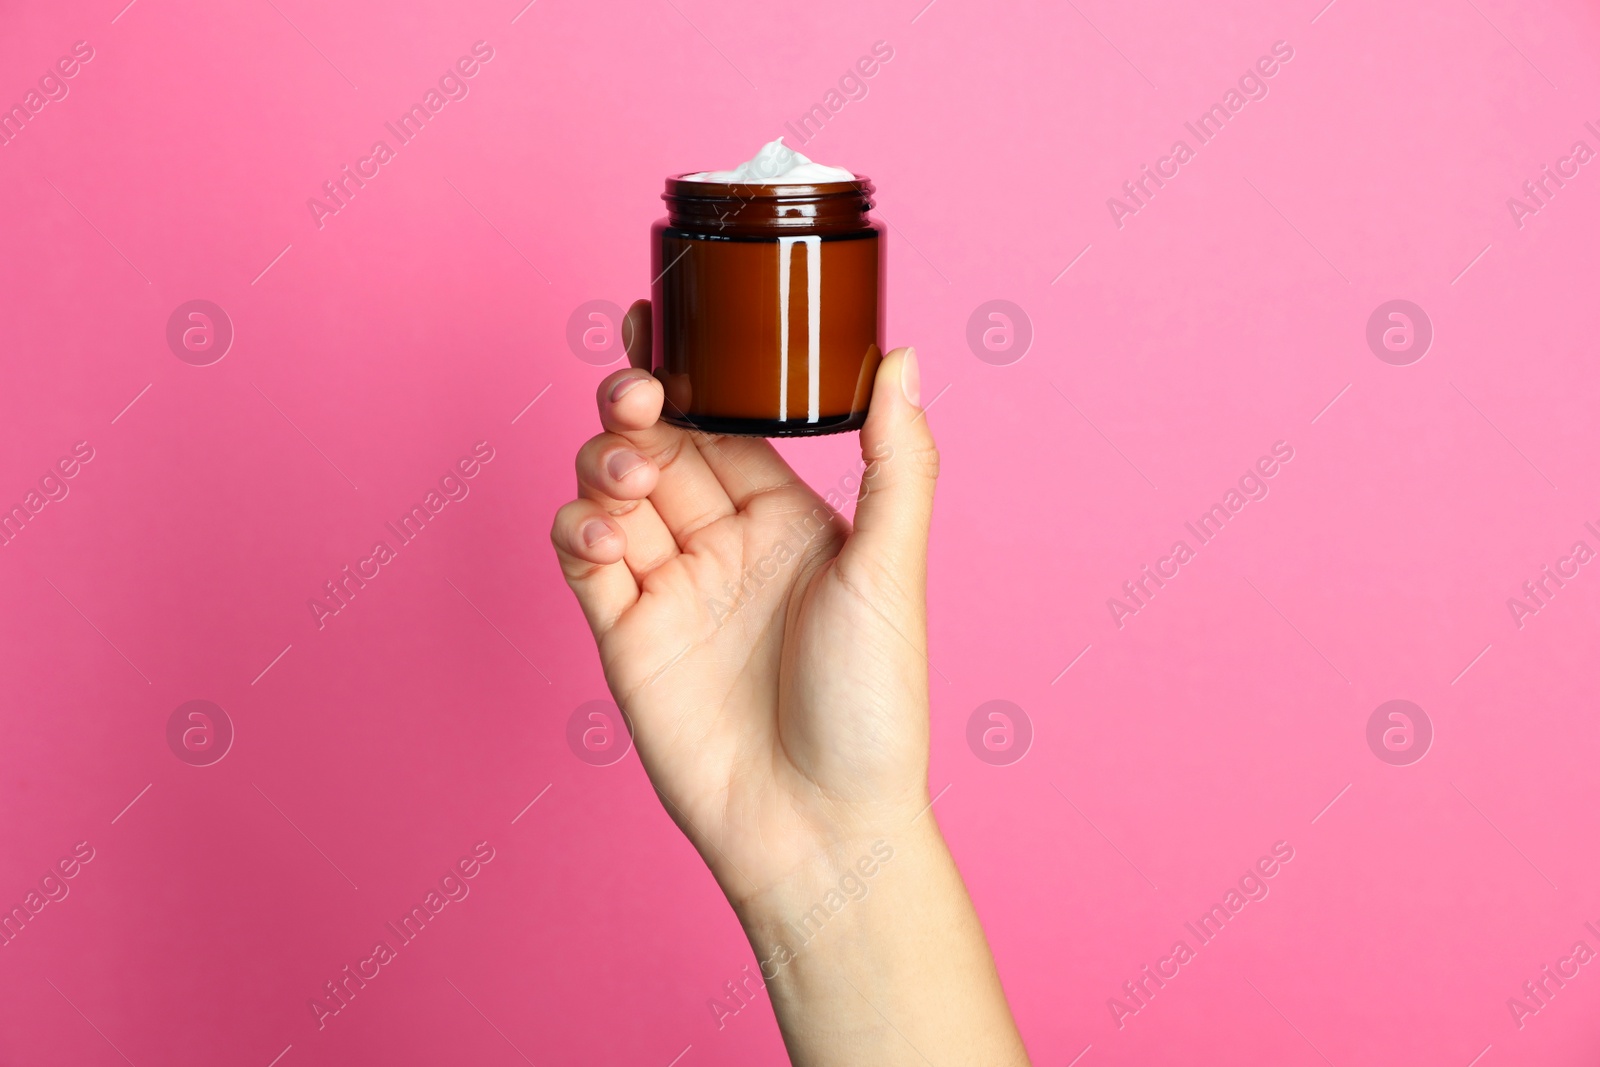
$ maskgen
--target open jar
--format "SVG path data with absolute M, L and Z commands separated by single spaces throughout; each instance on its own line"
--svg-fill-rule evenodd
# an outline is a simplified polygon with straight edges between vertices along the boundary
M 873 186 L 869 179 L 789 185 L 693 181 L 675 176 L 664 183 L 668 215 L 652 227 L 653 370 L 666 390 L 664 420 L 710 433 L 776 437 L 824 434 L 857 429 L 864 423 L 875 373 L 883 354 L 885 227 L 869 215 Z

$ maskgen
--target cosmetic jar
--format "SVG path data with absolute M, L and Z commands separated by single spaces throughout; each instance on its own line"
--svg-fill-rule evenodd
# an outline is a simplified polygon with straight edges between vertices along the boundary
M 652 227 L 652 367 L 665 389 L 664 420 L 710 433 L 774 437 L 816 435 L 859 429 L 865 420 L 874 375 L 882 357 L 886 241 L 883 224 L 869 216 L 874 188 L 869 179 L 788 185 L 693 181 L 677 177 L 667 178 L 663 197 L 669 213 Z

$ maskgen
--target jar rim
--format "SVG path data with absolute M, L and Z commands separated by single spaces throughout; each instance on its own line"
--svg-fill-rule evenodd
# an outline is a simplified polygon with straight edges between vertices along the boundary
M 869 196 L 875 191 L 870 177 L 861 174 L 848 181 L 789 184 L 692 181 L 679 174 L 666 177 L 662 199 L 670 202 L 676 200 L 699 201 L 765 201 L 769 202 L 802 201 Z

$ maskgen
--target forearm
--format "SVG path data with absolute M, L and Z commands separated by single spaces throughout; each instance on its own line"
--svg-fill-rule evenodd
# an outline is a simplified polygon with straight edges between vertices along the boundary
M 809 869 L 740 908 L 740 917 L 755 950 L 792 1062 L 803 1067 L 870 1064 L 1011 1065 L 1029 1062 L 1004 997 L 985 938 L 960 876 L 930 811 L 910 823 L 834 846 Z

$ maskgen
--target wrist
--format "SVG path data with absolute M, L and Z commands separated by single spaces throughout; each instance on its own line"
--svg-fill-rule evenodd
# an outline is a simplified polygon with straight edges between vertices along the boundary
M 855 927 L 879 906 L 875 898 L 891 892 L 898 897 L 933 868 L 950 865 L 949 853 L 931 811 L 859 825 L 832 838 L 787 878 L 751 896 L 731 902 L 763 969 L 763 977 L 772 982 L 777 972 L 804 953 L 809 953 L 837 938 L 823 936 L 825 929 L 838 936 Z
M 877 835 L 839 842 L 814 864 L 737 909 L 757 958 L 757 965 L 795 1064 L 926 1064 L 925 1050 L 957 1050 L 960 1063 L 1027 1064 L 1027 1057 L 1011 1019 L 983 933 L 954 862 L 930 812 L 913 820 L 885 825 Z

